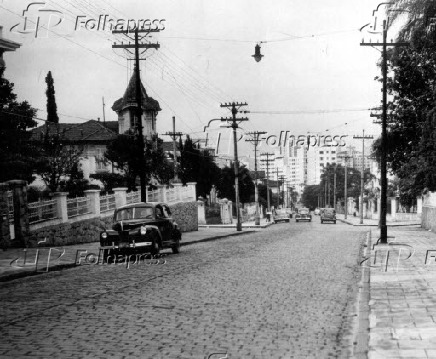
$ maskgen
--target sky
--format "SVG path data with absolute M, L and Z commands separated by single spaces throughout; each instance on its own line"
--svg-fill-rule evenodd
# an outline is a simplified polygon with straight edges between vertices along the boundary
M 53 74 L 60 122 L 77 123 L 103 117 L 102 97 L 105 102 L 105 117 L 107 121 L 117 121 L 117 115 L 110 108 L 123 94 L 133 70 L 132 56 L 119 49 L 113 49 L 111 44 L 130 41 L 123 35 L 114 35 L 109 31 L 85 28 L 85 21 L 97 23 L 99 16 L 117 20 L 161 20 L 165 28 L 142 40 L 160 44 L 159 50 L 149 49 L 141 57 L 141 78 L 149 96 L 158 100 L 162 109 L 157 118 L 157 130 L 161 134 L 172 130 L 172 117 L 176 116 L 176 129 L 196 139 L 207 137 L 204 128 L 211 120 L 232 115 L 219 104 L 235 101 L 249 104 L 244 109 L 251 112 L 239 115 L 250 119 L 240 124 L 241 132 L 262 131 L 277 135 L 282 131 L 288 131 L 296 136 L 312 133 L 348 135 L 350 144 L 352 136 L 364 133 L 377 137 L 380 133 L 380 125 L 374 125 L 367 109 L 381 105 L 381 84 L 373 80 L 380 72 L 377 63 L 381 53 L 374 48 L 359 46 L 362 38 L 376 42 L 381 37 L 358 31 L 362 26 L 373 21 L 372 14 L 380 1 L 364 0 L 277 0 L 273 1 L 245 0 L 158 0 L 66 0 L 46 1 L 0 0 L 0 24 L 3 28 L 3 37 L 21 43 L 21 49 L 3 54 L 7 68 L 4 76 L 15 84 L 15 90 L 20 100 L 26 100 L 34 107 L 39 109 L 37 117 L 46 119 L 46 76 L 49 70 Z M 210 141 L 215 142 L 221 130 L 220 152 L 233 153 L 227 142 L 231 139 L 228 129 L 219 128 L 220 121 L 214 121 L 207 130 Z M 242 140 L 238 149 L 241 155 L 252 154 L 252 146 Z M 264 56 L 260 62 L 253 60 L 254 46 L 259 43 Z M 38 17 L 40 25 L 37 36 L 35 30 Z M 269 150 L 263 143 L 261 150 Z

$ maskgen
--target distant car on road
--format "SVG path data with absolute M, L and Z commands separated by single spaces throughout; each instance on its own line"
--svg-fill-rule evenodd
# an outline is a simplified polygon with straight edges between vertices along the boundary
M 316 208 L 314 211 L 314 215 L 320 215 L 320 211 L 321 212 L 320 208 Z
M 336 213 L 335 209 L 331 208 L 325 208 L 321 209 L 320 217 L 322 225 L 325 222 L 334 222 L 332 223 L 336 224 Z
M 164 203 L 152 202 L 146 203 L 137 203 L 123 206 L 115 210 L 113 220 L 112 229 L 103 230 L 100 234 L 100 243 L 104 259 L 110 255 L 140 253 L 150 253 L 156 256 L 162 248 L 171 248 L 174 253 L 179 253 L 181 247 L 180 242 L 182 238 L 181 233 L 176 222 L 172 219 L 170 209 L 168 205 Z
M 288 211 L 285 209 L 277 209 L 273 214 L 273 221 L 274 223 L 281 222 L 288 222 L 290 221 L 290 217 Z
M 312 218 L 312 216 L 308 208 L 300 208 L 295 216 L 296 222 L 298 222 L 304 220 L 311 222 Z

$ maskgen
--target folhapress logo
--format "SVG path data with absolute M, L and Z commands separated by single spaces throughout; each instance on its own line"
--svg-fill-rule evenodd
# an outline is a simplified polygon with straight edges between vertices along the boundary
M 32 2 L 27 7 L 22 14 L 24 18 L 23 22 L 17 24 L 11 27 L 10 31 L 19 34 L 34 34 L 35 38 L 40 37 L 48 37 L 49 30 L 58 26 L 64 21 L 64 16 L 62 12 L 58 10 L 46 8 L 45 2 Z

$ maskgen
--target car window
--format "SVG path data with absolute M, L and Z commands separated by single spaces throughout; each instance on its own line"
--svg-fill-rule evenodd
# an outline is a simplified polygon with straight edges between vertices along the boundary
M 148 207 L 139 207 L 135 208 L 135 214 L 134 218 L 137 219 L 148 219 L 152 218 L 153 211 L 152 208 Z
M 116 220 L 119 221 L 124 220 L 128 220 L 133 218 L 133 208 L 126 208 L 128 209 L 123 209 L 118 211 L 116 215 Z

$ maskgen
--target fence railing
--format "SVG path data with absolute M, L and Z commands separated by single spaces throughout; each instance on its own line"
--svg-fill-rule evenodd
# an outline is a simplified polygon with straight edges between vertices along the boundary
M 115 195 L 114 194 L 110 194 L 105 196 L 100 196 L 100 212 L 105 212 L 114 210 L 116 207 Z
M 35 223 L 52 219 L 56 218 L 56 200 L 49 200 L 47 201 L 43 201 L 33 202 L 28 204 L 29 212 L 29 223 Z
M 129 204 L 141 202 L 141 200 L 140 191 L 131 191 L 133 192 L 126 193 L 126 203 Z
M 152 191 L 147 191 L 147 202 L 158 202 L 160 199 L 160 191 L 158 190 L 154 190 Z
M 75 197 L 77 198 L 68 199 L 67 202 L 67 212 L 68 218 L 69 218 L 85 214 L 90 213 L 90 199 L 86 197 Z
M 13 223 L 14 221 L 14 207 L 13 196 L 12 191 L 8 191 L 8 201 L 9 215 L 9 219 L 10 223 Z
M 175 187 L 167 189 L 166 198 L 168 203 L 176 202 L 177 198 L 177 192 Z

